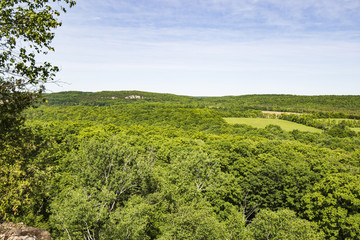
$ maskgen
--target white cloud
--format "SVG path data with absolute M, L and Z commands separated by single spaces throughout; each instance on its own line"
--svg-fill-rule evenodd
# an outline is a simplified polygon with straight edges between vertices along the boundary
M 170 1 L 158 0 L 137 1 L 127 0 L 105 0 L 101 1 L 93 0 L 78 0 L 78 5 L 74 8 L 77 18 L 83 21 L 87 16 L 100 15 L 106 25 L 120 26 L 124 27 L 133 25 L 137 27 L 142 26 L 150 26 L 159 27 L 168 26 L 187 27 L 191 26 L 221 28 L 241 28 L 251 26 L 264 29 L 270 27 L 279 27 L 283 29 L 308 29 L 314 26 L 324 28 L 344 26 L 358 28 L 360 20 L 360 2 L 356 0 L 304 0 L 300 1 L 286 0 L 264 0 L 260 1 L 248 0 L 241 1 L 237 0 L 200 0 L 196 1 L 190 0 L 174 0 Z
M 50 86 L 52 90 L 85 90 L 89 91 L 133 89 L 194 95 L 220 95 L 254 93 L 274 93 L 321 94 L 328 93 L 355 94 L 360 87 L 360 57 L 359 30 L 355 28 L 342 28 L 336 31 L 323 27 L 328 19 L 332 21 L 345 12 L 351 13 L 341 21 L 350 26 L 360 20 L 355 10 L 360 7 L 354 0 L 344 1 L 342 5 L 333 0 L 305 1 L 269 0 L 264 1 L 206 0 L 193 1 L 187 0 L 151 0 L 147 1 L 113 0 L 78 0 L 78 5 L 67 14 L 63 26 L 57 33 L 54 43 L 56 53 L 51 55 L 52 61 L 61 66 L 63 71 L 57 76 L 60 80 L 71 83 L 61 88 Z M 309 31 L 305 30 L 310 26 L 315 26 L 315 20 L 321 29 Z

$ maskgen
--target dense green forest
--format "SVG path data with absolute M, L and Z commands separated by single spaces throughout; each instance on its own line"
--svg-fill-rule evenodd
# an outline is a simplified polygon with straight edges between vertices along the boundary
M 0 184 L 0 219 L 21 222 L 49 230 L 54 239 L 296 239 L 360 239 L 360 135 L 356 130 L 360 125 L 360 96 L 305 96 L 283 95 L 255 95 L 216 97 L 193 97 L 133 91 L 87 93 L 83 92 L 67 92 L 46 94 L 47 103 L 24 112 L 25 124 L 12 135 L 10 131 L 0 144 L 1 177 Z M 320 133 L 296 131 L 286 131 L 276 125 L 269 125 L 264 128 L 257 128 L 242 124 L 227 124 L 224 117 L 277 118 L 321 129 Z M 281 114 L 274 114 L 264 111 L 292 112 Z
M 344 115 L 354 115 L 360 118 L 359 112 L 360 106 L 360 95 L 355 95 L 341 96 L 337 95 L 319 96 L 274 95 L 248 95 L 236 96 L 214 97 L 196 97 L 182 96 L 170 94 L 163 94 L 135 91 L 125 91 L 113 92 L 109 91 L 99 92 L 74 92 L 64 92 L 48 94 L 47 97 L 50 105 L 55 106 L 73 106 L 77 105 L 98 106 L 107 106 L 128 103 L 132 96 L 134 97 L 138 96 L 141 99 L 131 99 L 140 102 L 147 102 L 174 103 L 188 105 L 200 108 L 209 108 L 216 109 L 221 112 L 225 110 L 227 115 L 236 111 L 253 110 L 271 110 L 286 111 L 309 112 L 324 112 L 328 113 L 333 112 L 340 113 Z

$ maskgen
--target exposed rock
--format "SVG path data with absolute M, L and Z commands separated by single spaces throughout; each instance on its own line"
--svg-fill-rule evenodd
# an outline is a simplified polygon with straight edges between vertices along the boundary
M 27 226 L 21 223 L 16 224 L 12 223 L 4 223 L 0 225 L 0 240 L 51 240 L 51 237 L 49 232 L 43 229 L 35 228 Z
M 126 96 L 125 99 L 144 99 L 145 97 L 137 95 L 128 95 L 130 96 Z

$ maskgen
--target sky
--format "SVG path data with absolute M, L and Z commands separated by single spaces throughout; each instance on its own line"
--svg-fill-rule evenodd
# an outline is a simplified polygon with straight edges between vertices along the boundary
M 63 24 L 57 31 L 52 44 L 56 51 L 47 56 L 47 60 L 59 66 L 61 70 L 57 75 L 56 82 L 47 85 L 48 92 L 71 91 L 106 91 L 135 90 L 195 96 L 215 96 L 257 94 L 336 95 L 360 95 L 360 0 L 77 0 L 77 5 L 60 17 Z

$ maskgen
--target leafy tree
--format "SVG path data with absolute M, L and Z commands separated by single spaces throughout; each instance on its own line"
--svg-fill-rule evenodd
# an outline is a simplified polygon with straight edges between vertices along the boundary
M 207 202 L 203 200 L 196 199 L 189 203 L 180 206 L 172 212 L 165 217 L 165 224 L 163 224 L 161 228 L 163 235 L 159 239 L 187 239 L 191 240 L 202 239 L 225 239 L 226 233 L 224 225 L 219 222 L 211 208 Z
M 33 129 L 27 129 L 23 128 L 15 134 L 7 135 L 12 141 L 0 141 L 0 220 L 22 221 L 28 224 L 43 226 L 47 219 L 48 215 L 46 211 L 48 203 L 47 201 L 49 194 L 46 189 L 49 180 L 53 175 L 54 168 L 53 163 L 55 161 L 58 148 L 57 144 L 49 138 L 41 136 L 38 132 Z
M 158 217 L 162 214 L 162 209 L 159 209 L 160 204 L 153 204 L 158 202 L 158 196 L 148 196 L 146 199 L 138 195 L 134 195 L 125 203 L 124 207 L 117 208 L 114 212 L 110 213 L 110 218 L 106 225 L 105 234 L 101 237 L 104 239 L 136 239 L 140 240 L 153 239 L 159 234 L 159 230 L 157 226 L 159 223 Z
M 317 223 L 319 227 L 323 230 L 328 238 L 333 239 L 360 239 L 360 232 L 359 228 L 360 222 L 360 177 L 357 175 L 353 175 L 350 173 L 339 173 L 328 175 L 320 182 L 315 185 L 311 192 L 305 195 L 302 199 L 304 211 L 303 215 L 309 220 Z
M 47 62 L 39 63 L 37 57 L 50 51 L 54 50 L 50 45 L 54 35 L 53 30 L 62 24 L 57 18 L 61 11 L 66 12 L 65 7 L 61 5 L 60 9 L 55 8 L 51 2 L 62 2 L 70 7 L 75 4 L 75 0 L 1 0 L 0 3 L 0 106 L 0 123 L 1 129 L 5 129 L 14 124 L 14 120 L 19 120 L 19 113 L 35 103 L 37 98 L 40 98 L 42 93 L 45 89 L 44 84 L 49 81 L 53 80 L 58 69 Z
M 268 210 L 261 210 L 257 215 L 250 225 L 250 229 L 252 230 L 255 239 L 273 239 L 282 240 L 280 239 L 289 240 L 297 240 L 318 239 L 316 240 L 324 239 L 323 234 L 316 232 L 309 221 L 296 217 L 296 212 L 289 210 L 286 209 L 275 212 Z
M 116 211 L 121 214 L 117 208 L 122 207 L 129 198 L 134 195 L 141 195 L 145 196 L 155 191 L 157 187 L 152 175 L 153 161 L 153 156 L 151 151 L 147 152 L 141 147 L 133 147 L 127 143 L 123 144 L 119 138 L 109 137 L 105 140 L 98 140 L 95 138 L 81 143 L 79 150 L 75 150 L 68 155 L 61 163 L 61 173 L 57 181 L 53 187 L 58 187 L 62 190 L 56 195 L 50 209 L 54 213 L 51 218 L 52 226 L 58 231 L 63 233 L 63 238 L 71 237 L 77 239 L 81 238 L 94 239 L 104 239 L 105 224 L 109 222 L 109 215 Z M 124 217 L 128 219 L 132 217 L 129 211 Z M 112 220 L 116 221 L 118 214 L 112 215 Z M 124 226 L 116 225 L 115 229 L 123 229 Z M 137 207 L 142 210 L 142 205 Z M 131 209 L 131 203 L 128 208 Z
M 343 124 L 340 124 L 332 127 L 328 130 L 325 132 L 329 135 L 335 137 L 343 138 L 348 137 L 353 137 L 357 135 L 356 132 L 352 131 L 350 128 Z
M 37 102 L 45 88 L 44 83 L 53 80 L 58 68 L 47 62 L 39 63 L 38 56 L 54 50 L 50 45 L 54 35 L 53 30 L 62 24 L 57 18 L 64 11 L 66 6 L 72 7 L 76 2 L 72 0 L 0 0 L 0 150 L 0 218 L 8 219 L 23 214 L 25 205 L 31 206 L 35 209 L 36 201 L 41 207 L 44 199 L 41 199 L 44 182 L 49 176 L 51 166 L 46 166 L 47 158 L 38 159 L 43 157 L 39 151 L 39 143 L 31 131 L 23 128 L 23 118 L 21 114 L 23 110 L 32 106 Z M 54 3 L 65 3 L 57 9 Z M 32 211 L 30 206 L 27 212 Z M 33 216 L 30 221 L 35 221 Z
M 226 239 L 231 240 L 251 240 L 253 239 L 253 235 L 249 227 L 246 227 L 246 217 L 243 212 L 237 211 L 236 207 L 232 207 L 229 212 L 228 218 L 224 222 L 228 234 Z

